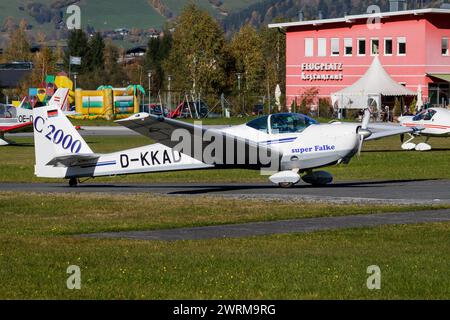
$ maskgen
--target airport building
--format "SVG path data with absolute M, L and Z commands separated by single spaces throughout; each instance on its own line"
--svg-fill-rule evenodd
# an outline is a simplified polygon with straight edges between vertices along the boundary
M 450 9 L 421 9 L 386 12 L 371 14 L 347 16 L 341 18 L 273 24 L 269 27 L 277 28 L 286 33 L 286 102 L 289 107 L 294 100 L 299 101 L 308 89 L 315 88 L 319 90 L 318 96 L 323 98 L 352 85 L 363 76 L 377 55 L 383 67 L 394 81 L 417 93 L 420 85 L 424 101 L 436 105 L 449 105 L 450 57 Z

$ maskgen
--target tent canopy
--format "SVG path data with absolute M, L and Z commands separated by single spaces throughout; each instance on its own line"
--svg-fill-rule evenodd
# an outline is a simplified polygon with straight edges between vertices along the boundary
M 360 79 L 350 86 L 332 94 L 331 97 L 333 105 L 338 104 L 339 108 L 348 108 L 361 109 L 374 104 L 375 103 L 378 109 L 381 109 L 381 96 L 415 96 L 416 92 L 410 90 L 393 80 L 383 67 L 378 56 L 375 56 L 371 65 L 364 75 Z

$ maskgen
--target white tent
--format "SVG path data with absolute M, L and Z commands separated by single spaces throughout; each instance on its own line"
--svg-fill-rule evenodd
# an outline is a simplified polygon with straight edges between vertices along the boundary
M 362 109 L 368 107 L 373 107 L 380 111 L 381 111 L 381 96 L 413 96 L 417 94 L 416 92 L 410 90 L 393 80 L 385 70 L 377 56 L 375 56 L 371 65 L 364 75 L 360 79 L 350 86 L 332 94 L 331 95 L 333 106 L 337 105 L 339 109 Z

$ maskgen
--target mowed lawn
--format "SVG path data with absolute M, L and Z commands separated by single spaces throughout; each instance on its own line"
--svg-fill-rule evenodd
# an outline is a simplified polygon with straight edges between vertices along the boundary
M 354 157 L 349 165 L 341 165 L 329 167 L 323 169 L 333 174 L 335 181 L 358 180 L 383 180 L 450 179 L 450 139 L 440 138 L 431 138 L 430 142 L 434 149 L 427 152 L 406 151 L 400 150 L 400 141 L 398 137 L 384 139 L 365 143 L 361 157 Z M 267 176 L 261 176 L 259 171 L 232 169 L 234 170 L 208 170 L 142 174 L 126 176 L 102 178 L 96 178 L 95 182 L 157 183 L 172 182 L 184 183 L 197 182 L 233 182 L 237 183 L 258 182 L 268 182 Z M 62 180 L 41 179 L 34 177 L 34 150 L 32 138 L 14 138 L 20 145 L 0 147 L 0 182 L 57 182 L 66 183 Z M 144 145 L 151 143 L 146 137 L 134 136 L 120 137 L 87 137 L 86 140 L 94 151 L 98 153 L 112 152 Z M 416 140 L 423 141 L 423 137 Z
M 450 223 L 382 227 L 298 234 L 230 239 L 167 242 L 80 238 L 75 234 L 91 232 L 153 229 L 296 218 L 442 208 L 438 207 L 372 206 L 288 203 L 280 201 L 249 201 L 202 197 L 177 197 L 141 195 L 115 196 L 104 194 L 22 194 L 4 193 L 0 198 L 0 299 L 281 299 L 450 299 L 450 286 L 448 281 L 450 274 Z M 372 291 L 366 288 L 367 266 L 376 265 L 381 269 L 381 290 Z M 81 290 L 67 290 L 67 268 L 73 264 L 81 268 Z

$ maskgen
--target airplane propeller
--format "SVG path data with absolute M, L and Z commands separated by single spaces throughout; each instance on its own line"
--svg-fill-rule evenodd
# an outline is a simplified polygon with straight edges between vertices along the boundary
M 358 130 L 359 140 L 358 150 L 357 152 L 359 158 L 361 154 L 362 147 L 364 140 L 372 135 L 372 133 L 368 128 L 368 126 L 370 119 L 371 114 L 369 109 L 368 108 L 364 110 L 364 115 L 363 117 L 361 126 Z

